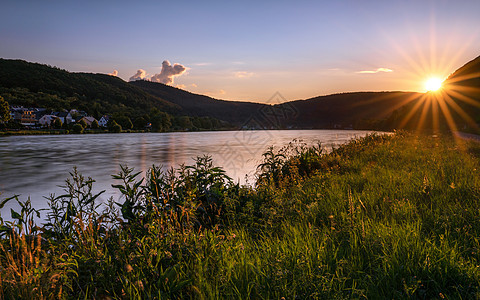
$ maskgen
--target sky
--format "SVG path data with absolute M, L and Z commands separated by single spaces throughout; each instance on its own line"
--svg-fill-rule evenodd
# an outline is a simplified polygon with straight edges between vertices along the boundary
M 23 60 L 56 66 L 69 71 L 113 74 L 128 82 L 141 69 L 142 78 L 165 83 L 196 93 L 208 95 L 220 99 L 270 103 L 277 92 L 286 100 L 305 99 L 327 94 L 358 91 L 425 91 L 424 82 L 431 76 L 443 78 L 480 54 L 480 1 L 455 0 L 375 1 L 364 0 L 308 1 L 181 1 L 111 1 L 103 0 L 91 1 L 47 0 L 43 1 L 3 0 L 0 11 L 0 57 Z

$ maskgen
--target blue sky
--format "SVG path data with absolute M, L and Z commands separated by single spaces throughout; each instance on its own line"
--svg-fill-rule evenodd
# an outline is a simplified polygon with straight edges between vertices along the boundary
M 75 72 L 109 73 L 117 69 L 119 77 L 127 81 L 139 69 L 145 70 L 148 78 L 160 72 L 164 60 L 183 65 L 188 70 L 174 79 L 173 85 L 196 93 L 207 94 L 217 98 L 265 102 L 278 90 L 288 101 L 339 92 L 393 90 L 422 91 L 424 80 L 430 76 L 444 77 L 468 61 L 480 55 L 480 1 L 360 1 L 169 1 L 27 1 L 3 1 L 0 13 L 0 58 L 16 58 L 53 65 Z

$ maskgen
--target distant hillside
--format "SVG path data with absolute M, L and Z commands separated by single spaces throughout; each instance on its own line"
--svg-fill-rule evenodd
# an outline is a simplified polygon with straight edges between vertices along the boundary
M 390 117 L 393 112 L 406 104 L 413 99 L 418 97 L 417 93 L 399 92 L 358 92 L 356 93 L 347 93 L 316 97 L 311 99 L 292 101 L 278 106 L 281 107 L 289 107 L 288 110 L 296 112 L 295 116 L 287 120 L 286 126 L 293 126 L 300 123 L 303 127 L 312 128 L 338 128 L 347 127 L 371 129 L 386 125 L 380 123 Z
M 161 98 L 177 105 L 182 108 L 182 112 L 190 116 L 205 116 L 217 118 L 239 126 L 248 121 L 253 116 L 259 112 L 266 105 L 262 104 L 249 102 L 231 101 L 219 100 L 203 95 L 196 94 L 160 83 L 139 80 L 130 82 L 130 84 L 141 89 L 146 92 Z
M 12 105 L 46 107 L 54 110 L 76 108 L 94 114 L 113 113 L 117 112 L 131 116 L 145 114 L 155 107 L 161 111 L 174 112 L 179 110 L 178 106 L 153 95 L 149 94 L 117 77 L 102 74 L 80 73 L 73 73 L 50 66 L 18 60 L 12 60 L 0 59 L 0 94 Z
M 332 128 L 336 126 L 340 128 L 348 127 L 377 128 L 382 120 L 387 119 L 395 109 L 399 108 L 406 103 L 406 99 L 417 93 L 389 92 L 364 92 L 339 94 L 317 97 L 305 100 L 299 100 L 273 105 L 245 102 L 217 100 L 210 97 L 192 93 L 163 84 L 146 81 L 137 81 L 129 83 L 147 92 L 180 106 L 183 113 L 193 116 L 207 116 L 217 118 L 241 126 L 253 128 Z

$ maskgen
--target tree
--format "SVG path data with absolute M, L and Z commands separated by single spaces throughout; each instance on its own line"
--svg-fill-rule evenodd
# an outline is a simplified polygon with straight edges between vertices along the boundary
M 84 129 L 82 125 L 80 123 L 76 123 L 78 124 L 73 125 L 72 130 L 74 133 L 79 134 L 83 133 Z
M 99 128 L 99 124 L 97 120 L 94 120 L 91 125 L 92 130 L 93 129 L 97 129 Z
M 83 128 L 87 128 L 87 126 L 88 126 L 86 122 L 83 118 L 77 123 L 80 124 Z
M 9 105 L 8 102 L 3 99 L 4 98 L 0 96 L 0 123 L 6 123 L 10 121 L 11 120 L 10 111 Z
M 166 131 L 170 130 L 171 124 L 171 118 L 168 114 L 163 112 L 159 112 L 158 114 L 151 118 L 151 120 L 152 130 L 156 132 Z
M 137 129 L 144 129 L 147 123 L 146 119 L 142 117 L 139 117 L 134 120 L 134 127 Z
M 60 119 L 61 118 L 55 118 L 55 120 L 53 122 L 53 127 L 57 129 L 63 128 L 62 127 L 63 123 L 62 122 Z
M 178 125 L 183 129 L 191 129 L 192 125 L 191 120 L 188 116 L 182 116 L 178 118 Z
M 114 117 L 115 121 L 120 125 L 121 125 L 123 129 L 132 129 L 133 127 L 133 126 L 132 122 L 130 118 L 126 116 L 116 116 L 118 117 Z
M 122 126 L 120 125 L 115 121 L 111 121 L 110 123 L 109 121 L 109 131 L 116 133 L 118 133 L 122 132 Z

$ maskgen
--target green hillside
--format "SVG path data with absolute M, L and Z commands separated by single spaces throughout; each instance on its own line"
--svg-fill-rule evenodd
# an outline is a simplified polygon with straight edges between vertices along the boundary
M 253 116 L 260 112 L 260 110 L 267 105 L 249 102 L 231 101 L 219 100 L 203 95 L 196 94 L 160 83 L 145 81 L 134 81 L 129 83 L 136 87 L 140 88 L 146 92 L 166 100 L 181 107 L 183 113 L 192 116 L 205 116 L 212 117 L 235 124 L 239 126 L 247 122 Z
M 0 59 L 0 94 L 12 105 L 22 105 L 28 107 L 43 107 L 54 110 L 69 109 L 74 108 L 87 111 L 91 115 L 97 116 L 107 113 L 120 113 L 129 116 L 142 115 L 154 108 L 171 113 L 178 112 L 179 107 L 158 97 L 149 94 L 117 77 L 101 74 L 79 73 L 73 73 L 50 66 L 18 60 L 12 60 Z

